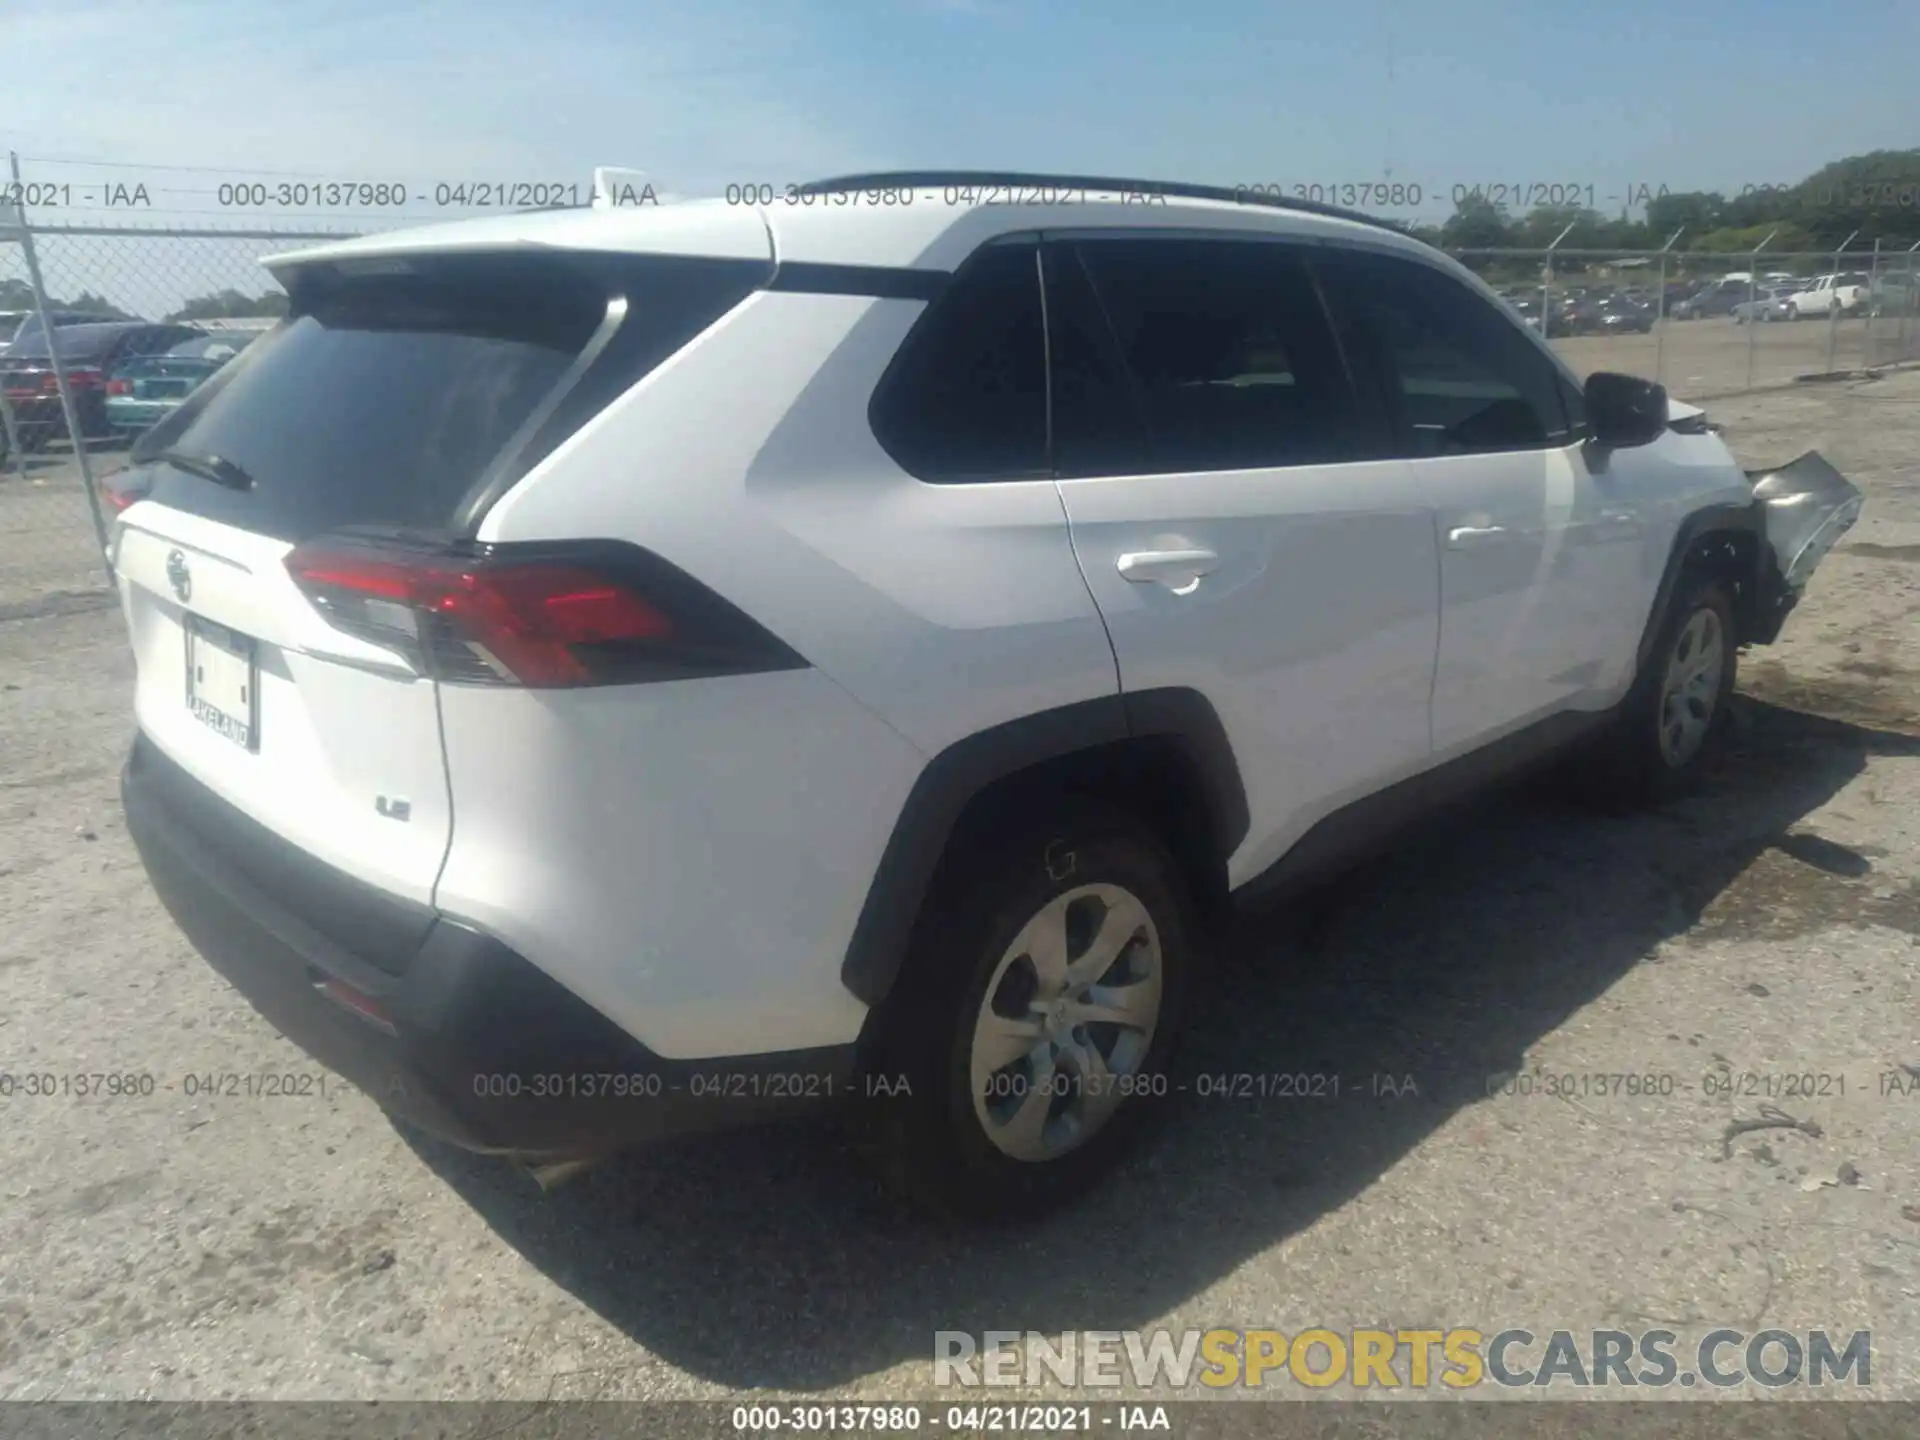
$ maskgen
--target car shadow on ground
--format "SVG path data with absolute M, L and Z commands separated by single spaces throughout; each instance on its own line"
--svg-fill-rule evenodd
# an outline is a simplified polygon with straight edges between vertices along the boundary
M 70 443 L 64 439 L 42 448 L 15 453 L 7 449 L 4 439 L 0 437 L 0 481 L 26 479 L 78 479 L 76 453 Z M 88 459 L 98 472 L 103 464 L 115 469 L 124 464 L 129 442 L 121 438 L 90 438 L 87 444 Z
M 512 1168 L 412 1136 L 407 1141 L 521 1255 L 659 1358 L 722 1386 L 818 1390 L 931 1356 L 935 1329 L 1059 1331 L 1142 1327 L 1362 1191 L 1457 1111 L 1487 1096 L 1489 1081 L 1522 1068 L 1528 1048 L 1646 959 L 1659 941 L 1694 930 L 1738 933 L 1766 904 L 1732 882 L 1763 856 L 1794 866 L 1800 885 L 1843 889 L 1843 902 L 1816 910 L 1838 925 L 1873 858 L 1796 827 L 1879 755 L 1920 755 L 1920 723 L 1885 729 L 1742 698 L 1728 755 L 1705 792 L 1659 813 L 1597 817 L 1569 806 L 1551 786 L 1530 785 L 1426 831 L 1310 902 L 1249 920 L 1221 960 L 1182 1059 L 1185 1076 L 1300 1073 L 1342 1076 L 1341 1100 L 1170 1098 L 1157 1139 L 1088 1203 L 1032 1227 L 980 1234 L 948 1232 L 897 1207 L 828 1128 L 752 1132 L 685 1142 L 613 1161 L 548 1196 Z M 1371 1075 L 1414 1078 L 1419 1096 L 1366 1094 Z M 1840 694 L 1827 714 L 1850 714 Z

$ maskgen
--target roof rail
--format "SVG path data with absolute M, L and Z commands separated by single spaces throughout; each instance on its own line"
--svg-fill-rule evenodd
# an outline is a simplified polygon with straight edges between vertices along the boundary
M 1004 171 L 930 170 L 882 172 L 841 176 L 795 186 L 797 194 L 825 194 L 852 190 L 915 189 L 926 187 L 990 187 L 1078 189 L 1205 200 L 1308 213 L 1357 222 L 1402 233 L 1392 222 L 1357 211 L 1315 201 L 1289 198 L 1248 187 L 1228 187 L 1139 179 Z

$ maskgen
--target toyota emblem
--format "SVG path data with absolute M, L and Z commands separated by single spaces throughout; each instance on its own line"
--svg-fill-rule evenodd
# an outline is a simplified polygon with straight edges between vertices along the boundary
M 192 580 L 184 552 L 175 548 L 168 556 L 166 568 L 167 578 L 176 597 L 183 604 L 189 600 L 192 592 Z

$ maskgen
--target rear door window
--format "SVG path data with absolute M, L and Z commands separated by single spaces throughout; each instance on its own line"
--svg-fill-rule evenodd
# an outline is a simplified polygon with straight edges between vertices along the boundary
M 1281 243 L 1232 239 L 1112 238 L 1085 239 L 1077 248 L 1105 315 L 1145 425 L 1149 466 L 1161 473 L 1267 468 L 1353 459 L 1361 452 L 1361 424 L 1355 396 L 1311 273 L 1295 248 Z
M 235 490 L 154 462 L 153 500 L 287 541 L 347 526 L 439 531 L 452 527 L 495 467 L 533 459 L 519 444 L 543 432 L 542 453 L 558 441 L 542 418 L 558 400 L 562 379 L 579 378 L 596 411 L 762 283 L 768 267 L 756 263 L 652 257 L 439 256 L 332 265 L 295 277 L 288 320 L 244 350 L 175 415 L 146 436 L 132 458 L 142 464 L 168 448 L 225 461 L 253 478 L 252 490 Z M 594 383 L 571 374 L 621 294 L 628 311 L 603 359 L 619 371 Z M 576 427 L 592 414 L 563 406 L 555 418 Z

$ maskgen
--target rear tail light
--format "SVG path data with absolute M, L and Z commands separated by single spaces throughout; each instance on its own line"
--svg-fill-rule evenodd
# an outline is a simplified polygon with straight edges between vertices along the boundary
M 115 377 L 107 381 L 105 388 L 107 395 L 120 396 L 132 395 L 133 384 L 127 379 Z
M 148 482 L 131 480 L 124 473 L 100 477 L 96 482 L 95 489 L 110 515 L 118 515 L 147 494 L 149 487 Z
M 615 542 L 495 545 L 460 551 L 324 540 L 297 547 L 283 562 L 299 588 L 336 629 L 403 654 L 414 667 L 447 683 L 558 688 L 706 677 L 805 667 L 804 660 L 750 617 L 691 577 L 643 549 Z

